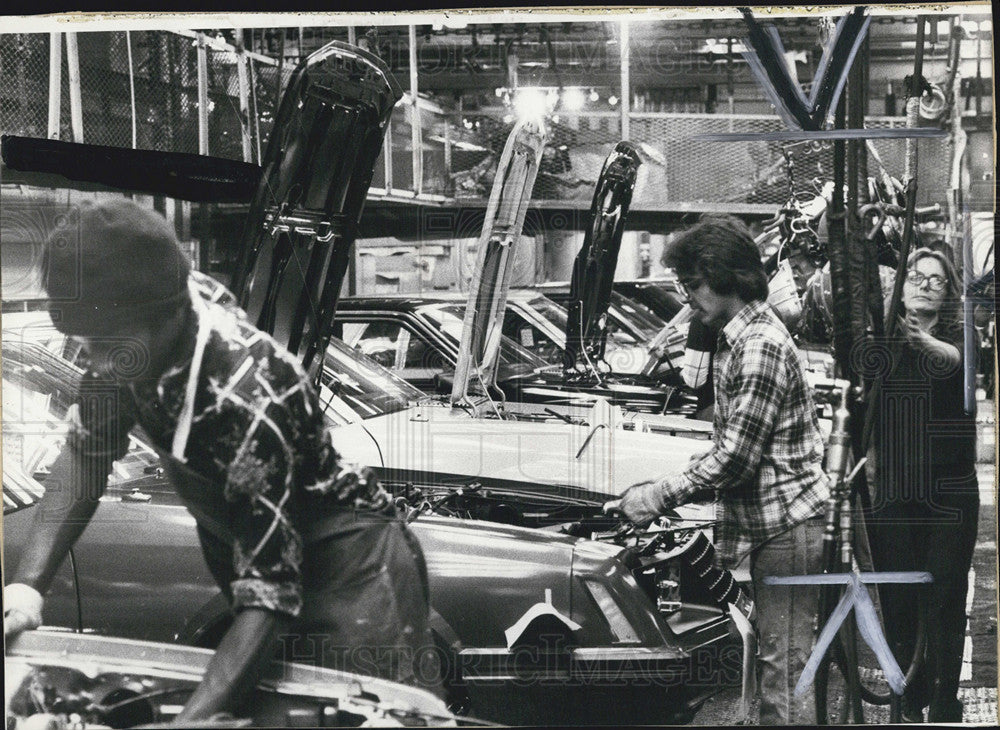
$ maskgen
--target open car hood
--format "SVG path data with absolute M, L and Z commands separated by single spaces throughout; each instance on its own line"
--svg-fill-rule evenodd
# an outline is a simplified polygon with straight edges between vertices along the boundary
M 478 241 L 477 262 L 470 287 L 451 398 L 451 403 L 470 402 L 477 396 L 490 396 L 489 389 L 495 387 L 504 314 L 513 266 L 515 248 L 519 241 L 528 204 L 541 159 L 546 134 L 541 122 L 522 120 L 511 131 L 501 156 L 485 215 L 484 226 Z
M 323 351 L 367 194 L 391 112 L 403 92 L 381 59 L 356 47 L 335 41 L 312 53 L 297 66 L 282 97 L 262 166 L 204 155 L 128 149 L 4 135 L 1 151 L 6 181 L 54 178 L 67 186 L 162 195 L 200 202 L 244 202 L 254 195 L 240 243 L 240 257 L 230 287 L 254 322 L 300 358 L 307 369 L 319 363 L 315 353 Z
M 625 221 L 631 201 L 640 159 L 635 147 L 627 141 L 620 141 L 606 160 L 596 185 L 582 246 L 575 260 L 570 287 L 566 341 L 563 366 L 566 371 L 577 370 L 581 365 L 588 371 L 593 369 L 593 363 L 603 360 L 607 336 L 606 319 Z M 579 363 L 581 356 L 586 363 Z
M 12 716 L 22 723 L 39 715 L 64 719 L 55 725 L 37 723 L 37 727 L 68 726 L 68 715 L 78 714 L 85 725 L 112 727 L 166 726 L 199 683 L 214 652 L 200 648 L 55 631 L 40 630 L 24 633 L 7 644 L 5 660 L 5 704 L 9 728 Z M 274 662 L 265 672 L 248 707 L 253 707 L 250 727 L 341 726 L 457 725 L 444 703 L 426 691 L 388 681 L 290 662 Z M 198 724 L 203 727 L 244 727 L 248 722 L 235 719 Z
M 252 321 L 301 358 L 307 371 L 325 348 L 356 231 L 391 111 L 403 94 L 384 63 L 375 56 L 347 44 L 333 42 L 306 57 L 294 71 L 280 104 L 263 162 L 263 175 L 255 193 L 240 245 L 240 258 L 231 287 Z

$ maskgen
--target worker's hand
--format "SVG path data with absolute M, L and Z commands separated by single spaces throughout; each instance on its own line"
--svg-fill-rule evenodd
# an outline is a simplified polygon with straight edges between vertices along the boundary
M 639 527 L 644 527 L 666 511 L 667 506 L 664 501 L 662 489 L 657 482 L 642 482 L 629 487 L 622 495 L 621 499 L 607 502 L 603 508 L 606 513 L 618 512 L 622 514 Z
M 900 333 L 905 339 L 915 346 L 922 346 L 926 341 L 928 334 L 921 329 L 916 319 L 910 314 L 905 315 L 899 316 L 898 320 Z
M 40 593 L 30 586 L 20 583 L 15 583 L 3 587 L 4 628 L 6 640 L 12 638 L 24 631 L 38 628 L 42 622 L 41 614 L 43 603 L 43 599 Z

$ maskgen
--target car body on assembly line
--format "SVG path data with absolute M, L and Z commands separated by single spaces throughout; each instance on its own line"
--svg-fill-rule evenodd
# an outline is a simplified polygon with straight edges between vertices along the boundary
M 616 520 L 598 516 L 601 503 L 635 482 L 681 468 L 708 441 L 634 431 L 598 412 L 590 423 L 537 423 L 471 418 L 469 404 L 442 405 L 392 390 L 384 372 L 351 364 L 349 351 L 332 339 L 332 322 L 352 243 L 388 118 L 400 92 L 380 59 L 336 41 L 311 55 L 296 69 L 278 109 L 241 245 L 232 290 L 250 319 L 303 361 L 334 429 L 332 441 L 343 458 L 382 468 L 424 549 L 430 573 L 432 627 L 446 660 L 450 700 L 482 717 L 511 723 L 664 722 L 685 719 L 700 699 L 718 689 L 724 669 L 740 669 L 729 653 L 731 620 L 707 595 L 681 560 L 700 524 L 668 526 L 642 544 L 617 544 Z M 226 629 L 230 609 L 203 562 L 193 518 L 164 479 L 141 431 L 135 431 L 128 456 L 116 463 L 106 495 L 53 585 L 44 613 L 45 622 L 138 639 L 214 645 Z M 4 527 L 5 568 L 15 570 L 50 463 L 59 448 L 79 374 L 73 340 L 65 341 L 46 322 L 16 325 L 5 316 L 3 345 Z M 525 154 L 500 177 L 522 196 L 527 186 L 515 183 L 538 149 L 537 129 L 516 126 L 511 145 Z M 489 231 L 516 238 L 521 224 L 500 206 Z M 480 514 L 551 526 L 548 530 L 426 513 Z M 54 165 L 74 155 L 70 143 L 61 144 L 62 158 L 44 157 Z M 698 664 L 714 661 L 715 674 Z M 289 265 L 293 255 L 306 266 Z
M 32 728 L 114 728 L 168 726 L 201 680 L 213 653 L 209 650 L 172 644 L 115 638 L 48 629 L 23 633 L 7 645 L 5 656 L 5 702 L 7 727 L 16 730 Z M 290 727 L 457 726 L 456 720 L 443 701 L 427 691 L 375 678 L 289 662 L 273 662 L 246 703 L 246 717 L 208 720 L 202 727 Z
M 739 680 L 740 653 L 732 638 L 730 618 L 717 606 L 681 557 L 693 529 L 665 530 L 653 551 L 616 543 L 614 522 L 568 513 L 572 523 L 538 529 L 432 514 L 425 482 L 411 484 L 412 498 L 397 490 L 412 530 L 423 547 L 429 571 L 433 628 L 438 649 L 446 659 L 450 703 L 478 717 L 510 723 L 630 721 L 669 722 L 684 720 L 703 698 L 726 682 Z M 116 463 L 96 514 L 53 583 L 43 614 L 44 623 L 146 641 L 169 641 L 211 647 L 221 636 L 229 620 L 229 606 L 203 564 L 194 521 L 158 468 L 157 456 L 137 429 L 126 457 Z M 46 358 L 47 348 L 30 360 L 22 348 L 12 347 L 4 361 L 4 543 L 6 567 L 15 570 L 44 486 L 47 469 L 65 436 L 65 411 L 75 386 Z M 452 500 L 438 512 L 464 512 L 466 505 Z M 714 671 L 711 684 L 697 680 Z
M 606 377 L 601 380 L 567 378 L 559 365 L 547 362 L 523 342 L 561 353 L 559 343 L 565 343 L 565 334 L 558 331 L 559 320 L 565 325 L 566 310 L 535 292 L 517 290 L 509 292 L 503 326 L 516 337 L 503 336 L 499 342 L 496 386 L 501 390 L 504 407 L 515 413 L 544 413 L 547 407 L 572 419 L 580 407 L 589 408 L 599 396 L 633 414 L 640 414 L 648 428 L 665 432 L 710 434 L 710 425 L 687 417 L 694 409 L 689 397 L 682 389 L 629 377 Z M 423 390 L 441 394 L 451 389 L 463 330 L 466 295 L 450 292 L 435 292 L 416 295 L 348 296 L 339 303 L 333 326 L 334 334 Z M 540 308 L 551 312 L 557 324 L 531 324 Z M 644 348 L 636 357 L 649 358 Z M 530 336 L 517 331 L 523 327 L 530 331 Z

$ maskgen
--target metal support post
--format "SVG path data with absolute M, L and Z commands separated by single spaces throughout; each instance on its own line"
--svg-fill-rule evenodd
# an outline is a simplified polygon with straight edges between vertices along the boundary
M 61 105 L 61 84 L 62 34 L 54 31 L 50 36 L 49 94 L 48 119 L 48 139 L 59 139 L 60 135 Z
M 418 104 L 418 78 L 416 25 L 408 25 L 410 93 L 412 109 L 411 124 L 413 181 L 414 192 L 418 195 L 422 194 L 423 184 L 422 151 L 422 136 L 420 110 Z
M 67 32 L 66 37 L 67 64 L 68 68 L 72 134 L 74 143 L 84 143 L 81 85 L 77 37 L 75 32 Z
M 630 77 L 629 29 L 627 20 L 622 20 L 620 24 L 620 62 L 621 84 L 620 108 L 621 118 L 621 139 L 628 141 L 630 137 L 630 104 L 631 98 Z
M 135 89 L 135 74 L 130 31 L 125 31 L 127 51 L 129 72 L 130 99 L 131 135 L 133 149 L 137 149 L 137 113 Z
M 385 180 L 385 188 L 387 194 L 391 194 L 393 189 L 393 161 L 392 130 L 392 123 L 391 118 L 386 125 L 385 139 L 383 144 Z
M 444 150 L 444 165 L 446 173 L 450 174 L 452 170 L 452 147 L 450 125 L 446 117 L 443 126 Z
M 241 45 L 237 51 L 237 63 L 241 133 L 243 160 L 247 162 L 253 162 L 253 156 L 250 126 L 250 89 L 247 65 L 249 61 Z
M 209 155 L 209 141 L 208 108 L 209 104 L 207 84 L 207 51 L 204 34 L 198 34 L 197 43 L 197 76 L 198 110 L 199 154 Z

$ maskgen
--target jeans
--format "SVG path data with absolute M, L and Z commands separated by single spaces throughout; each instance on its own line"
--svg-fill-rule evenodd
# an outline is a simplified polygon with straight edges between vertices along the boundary
M 820 516 L 808 520 L 763 544 L 752 552 L 750 569 L 755 598 L 759 643 L 758 671 L 761 698 L 760 725 L 810 725 L 816 722 L 813 685 L 799 697 L 793 697 L 793 690 L 809 657 L 814 641 L 814 620 L 818 609 L 819 587 L 812 586 L 765 585 L 762 580 L 768 576 L 815 574 L 822 572 L 822 549 L 823 521 Z

